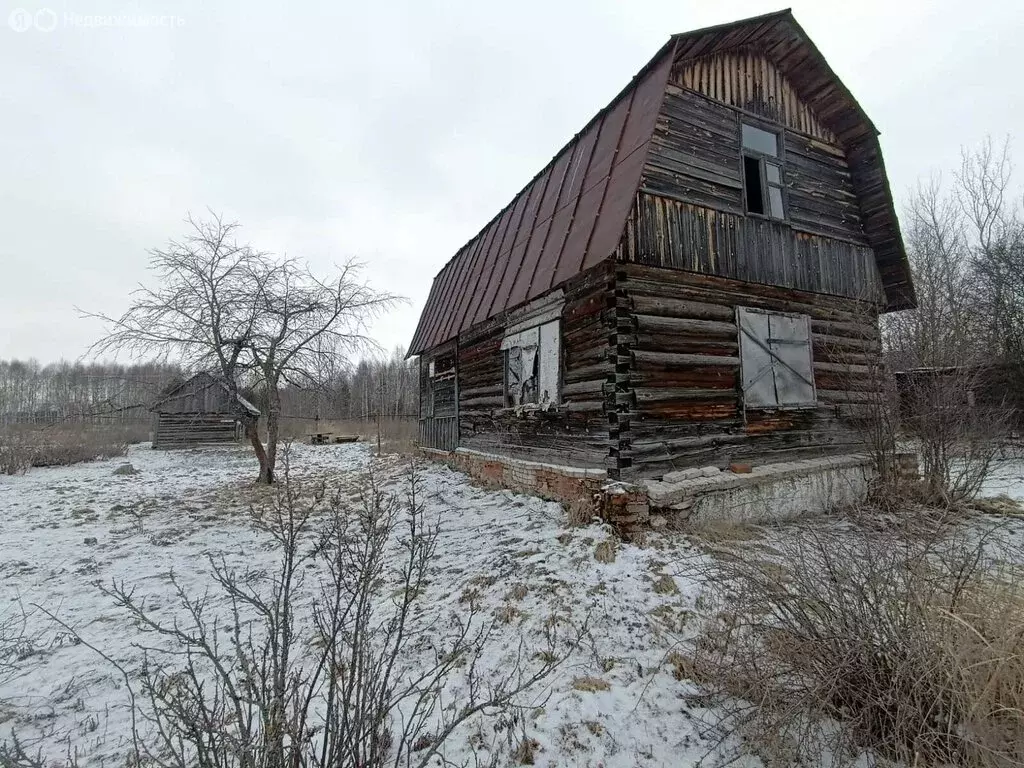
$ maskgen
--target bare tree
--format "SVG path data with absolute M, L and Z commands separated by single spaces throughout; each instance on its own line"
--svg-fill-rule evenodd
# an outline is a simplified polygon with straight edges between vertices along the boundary
M 988 138 L 974 150 L 964 149 L 960 166 L 949 186 L 936 177 L 912 192 L 905 214 L 907 246 L 918 300 L 918 309 L 889 316 L 885 324 L 890 357 L 896 368 L 961 366 L 1005 361 L 1024 369 L 1024 228 L 1020 200 L 1013 195 L 1013 168 L 1007 141 L 998 147 Z
M 888 316 L 885 323 L 891 358 L 897 369 L 925 366 L 963 365 L 977 359 L 981 352 L 977 346 L 980 327 L 972 299 L 972 278 L 970 270 L 970 251 L 963 211 L 956 197 L 944 192 L 940 180 L 934 177 L 928 184 L 919 186 L 912 194 L 906 209 L 906 238 L 917 298 L 917 309 Z
M 265 388 L 267 400 L 267 449 L 265 462 L 261 463 L 260 482 L 270 483 L 274 481 L 281 412 L 280 390 L 285 384 L 318 388 L 323 385 L 322 372 L 331 370 L 336 356 L 348 356 L 377 345 L 365 334 L 367 320 L 398 302 L 398 297 L 376 291 L 356 278 L 360 265 L 350 261 L 341 266 L 338 275 L 328 280 L 321 280 L 294 258 L 273 262 L 265 259 L 258 264 L 261 291 L 258 297 L 255 318 L 246 345 L 257 380 Z
M 212 214 L 208 220 L 188 218 L 192 231 L 182 240 L 172 240 L 166 248 L 152 250 L 150 268 L 157 281 L 156 287 L 141 286 L 133 294 L 130 308 L 119 317 L 87 312 L 107 325 L 107 334 L 90 349 L 94 353 L 123 353 L 183 362 L 187 368 L 217 371 L 236 397 L 243 382 L 263 388 L 267 396 L 267 448 L 262 444 L 254 421 L 246 424 L 246 432 L 260 464 L 259 481 L 268 484 L 274 481 L 280 411 L 279 388 L 286 382 L 311 384 L 320 371 L 332 369 L 330 358 L 373 346 L 364 333 L 367 320 L 397 303 L 398 297 L 378 292 L 358 280 L 359 265 L 351 261 L 342 266 L 337 276 L 320 280 L 295 259 L 279 259 L 236 241 L 238 226 Z
M 957 176 L 957 196 L 973 240 L 971 267 L 975 279 L 971 296 L 978 312 L 983 316 L 988 350 L 1019 371 L 1024 370 L 1024 223 L 1020 204 L 1011 194 L 1013 170 L 1008 140 L 1000 147 L 994 146 L 991 139 L 987 139 L 976 150 L 963 150 L 960 170 Z

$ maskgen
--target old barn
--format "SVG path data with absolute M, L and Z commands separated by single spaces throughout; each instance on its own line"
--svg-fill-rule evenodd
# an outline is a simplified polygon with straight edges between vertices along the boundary
M 915 306 L 911 278 L 874 125 L 788 10 L 671 37 L 610 104 L 600 111 L 436 276 L 409 350 L 420 358 L 420 443 L 426 448 L 524 468 L 562 468 L 569 475 L 638 481 L 691 467 L 757 464 L 849 453 L 861 443 L 854 422 L 875 383 L 870 364 L 879 355 L 879 314 Z
M 260 411 L 240 395 L 233 395 L 227 384 L 217 376 L 206 372 L 201 372 L 170 388 L 149 408 L 155 414 L 152 447 L 156 449 L 184 448 L 212 444 L 233 442 L 241 438 L 246 424 L 254 422 L 260 415 Z

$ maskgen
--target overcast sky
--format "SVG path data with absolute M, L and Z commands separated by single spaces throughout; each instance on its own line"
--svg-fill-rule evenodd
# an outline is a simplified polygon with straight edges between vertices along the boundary
M 242 237 L 261 249 L 303 257 L 322 272 L 351 255 L 363 261 L 372 284 L 409 297 L 409 305 L 375 324 L 374 333 L 384 347 L 408 344 L 434 275 L 646 62 L 670 34 L 779 9 L 778 3 L 754 1 L 626 0 L 485 2 L 304 2 L 156 0 L 139 2 L 0 0 L 0 354 L 0 358 L 76 359 L 102 331 L 98 324 L 79 319 L 74 307 L 113 314 L 125 309 L 129 291 L 146 278 L 147 250 L 185 232 L 184 215 L 211 208 L 243 224 Z M 1016 133 L 1024 120 L 1021 74 L 1024 4 L 1018 1 L 816 0 L 793 3 L 794 14 L 877 125 L 898 206 L 918 178 L 955 167 L 961 146 Z

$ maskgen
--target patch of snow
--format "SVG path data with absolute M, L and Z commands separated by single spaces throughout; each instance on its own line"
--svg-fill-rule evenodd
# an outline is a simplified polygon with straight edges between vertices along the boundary
M 140 632 L 97 586 L 125 580 L 156 610 L 174 616 L 176 607 L 170 573 L 193 595 L 214 588 L 207 557 L 222 557 L 229 567 L 270 571 L 277 557 L 268 537 L 252 528 L 246 510 L 271 492 L 252 486 L 257 467 L 244 447 L 163 452 L 135 445 L 127 458 L 138 474 L 116 475 L 111 471 L 125 459 L 60 468 L 36 469 L 23 476 L 0 479 L 0 614 L 25 607 L 34 650 L 19 661 L 16 677 L 0 682 L 0 741 L 14 731 L 59 757 L 76 748 L 85 767 L 117 763 L 128 738 L 127 696 L 117 672 L 87 647 L 74 644 L 35 604 L 58 616 L 99 649 L 134 671 L 141 661 Z M 584 644 L 528 700 L 536 705 L 526 717 L 526 736 L 537 740 L 536 766 L 675 766 L 696 763 L 708 750 L 697 724 L 703 712 L 687 702 L 695 687 L 673 677 L 666 656 L 692 626 L 700 584 L 673 575 L 678 593 L 653 588 L 678 559 L 701 556 L 681 537 L 653 537 L 646 547 L 617 544 L 613 563 L 594 560 L 595 548 L 609 536 L 600 526 L 569 528 L 560 505 L 507 491 L 485 491 L 445 466 L 421 464 L 421 479 L 428 519 L 439 519 L 441 532 L 429 587 L 418 604 L 425 625 L 443 628 L 451 616 L 467 614 L 467 593 L 487 616 L 512 605 L 511 618 L 489 650 L 483 666 L 498 673 L 515 658 L 521 641 L 529 648 L 544 648 L 545 624 L 555 615 L 589 627 Z M 294 446 L 291 450 L 292 475 L 297 480 L 357 485 L 368 468 L 391 489 L 402 488 L 402 461 L 373 459 L 364 444 Z M 482 730 L 485 744 L 506 744 L 491 720 L 465 724 L 447 743 L 446 758 L 459 763 L 474 758 L 470 737 Z M 573 682 L 592 677 L 608 684 L 591 691 Z M 460 681 L 455 679 L 449 692 L 458 695 Z

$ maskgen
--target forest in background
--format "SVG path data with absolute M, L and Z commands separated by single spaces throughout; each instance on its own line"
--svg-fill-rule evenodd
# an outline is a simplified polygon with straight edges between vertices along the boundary
M 61 362 L 45 364 L 31 360 L 0 360 L 0 424 L 123 424 L 148 422 L 151 418 L 148 407 L 165 391 L 191 374 L 174 364 L 151 362 L 137 364 Z M 397 347 L 390 356 L 363 360 L 353 366 L 332 373 L 318 387 L 285 386 L 281 391 L 283 419 L 338 421 L 415 418 L 418 412 L 417 362 L 405 359 L 405 350 Z M 245 394 L 262 410 L 266 398 L 258 389 L 248 389 Z

